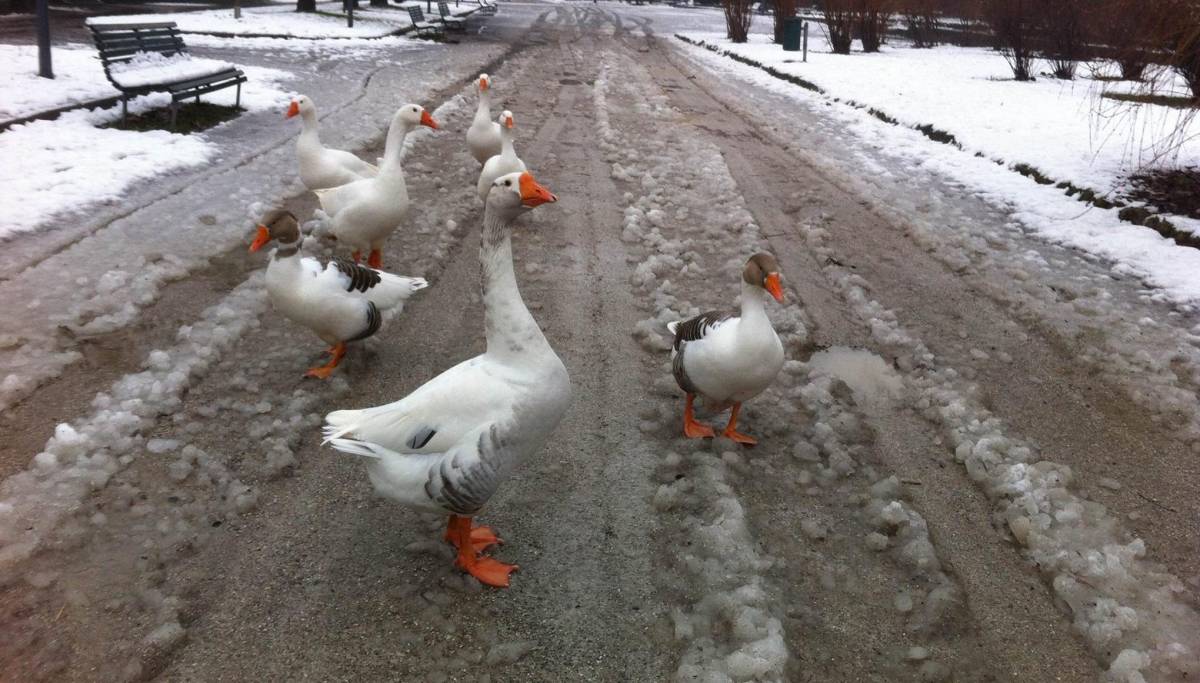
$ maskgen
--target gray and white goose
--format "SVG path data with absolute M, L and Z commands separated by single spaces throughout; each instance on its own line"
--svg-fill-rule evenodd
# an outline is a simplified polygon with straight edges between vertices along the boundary
M 280 210 L 266 214 L 249 249 L 254 253 L 273 240 L 280 245 L 272 254 L 265 276 L 267 290 L 274 309 L 293 321 L 309 328 L 330 346 L 331 359 L 326 365 L 308 370 L 307 375 L 322 379 L 328 378 L 346 353 L 346 343 L 367 338 L 380 330 L 386 312 L 398 313 L 411 295 L 427 286 L 425 279 L 394 275 L 360 265 L 348 259 L 335 259 L 324 266 L 316 259 L 299 255 L 302 239 L 297 219 L 289 212 Z
M 570 402 L 571 388 L 568 373 L 521 298 L 513 267 L 511 237 L 513 220 L 525 211 L 557 199 L 526 171 L 498 177 L 487 196 L 480 252 L 486 352 L 449 368 L 397 402 L 368 409 L 335 411 L 326 416 L 325 440 L 338 450 L 367 457 L 368 475 L 378 494 L 409 507 L 449 514 L 445 539 L 457 547 L 456 565 L 490 586 L 507 587 L 514 567 L 479 553 L 499 540 L 489 527 L 472 527 L 472 518 L 482 510 L 511 469 L 524 457 L 538 450 L 561 420 Z
M 668 323 L 668 329 L 674 336 L 672 353 L 674 378 L 686 394 L 684 417 L 684 435 L 690 438 L 715 437 L 714 429 L 695 420 L 694 399 L 699 394 L 710 409 L 721 411 L 731 407 L 731 415 L 722 435 L 742 444 L 755 445 L 757 440 L 736 430 L 741 404 L 766 390 L 775 379 L 784 363 L 783 346 L 766 314 L 764 302 L 768 294 L 782 303 L 783 295 L 778 264 L 772 255 L 760 252 L 748 260 L 742 274 L 740 313 L 709 311 L 687 320 Z

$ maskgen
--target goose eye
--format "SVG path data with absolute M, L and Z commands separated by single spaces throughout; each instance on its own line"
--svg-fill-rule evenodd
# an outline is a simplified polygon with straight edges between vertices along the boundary
M 506 180 L 505 182 L 505 186 L 507 187 L 511 186 L 511 180 Z

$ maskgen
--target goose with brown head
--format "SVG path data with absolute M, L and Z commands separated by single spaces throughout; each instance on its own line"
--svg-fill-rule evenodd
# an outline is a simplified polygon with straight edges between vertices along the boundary
M 714 430 L 695 419 L 694 402 L 696 396 L 702 397 L 706 406 L 719 412 L 731 407 L 731 416 L 721 435 L 748 446 L 757 443 L 756 439 L 736 430 L 741 404 L 766 390 L 778 375 L 784 361 L 783 346 L 764 310 L 767 295 L 781 303 L 784 297 L 779 266 L 773 255 L 760 252 L 748 259 L 742 273 L 740 313 L 711 311 L 687 320 L 670 323 L 667 328 L 674 336 L 672 352 L 674 377 L 686 396 L 684 415 L 684 435 L 690 438 L 715 437 Z
M 336 259 L 327 264 L 299 255 L 302 239 L 299 223 L 293 214 L 284 210 L 276 210 L 265 215 L 250 246 L 250 252 L 257 252 L 272 241 L 278 243 L 265 273 L 266 286 L 273 308 L 292 321 L 307 327 L 330 345 L 331 360 L 325 365 L 308 370 L 307 376 L 323 379 L 329 377 L 346 352 L 346 343 L 364 339 L 378 331 L 383 321 L 383 311 L 401 311 L 404 301 L 427 284 L 424 279 L 404 277 L 378 271 L 345 259 Z

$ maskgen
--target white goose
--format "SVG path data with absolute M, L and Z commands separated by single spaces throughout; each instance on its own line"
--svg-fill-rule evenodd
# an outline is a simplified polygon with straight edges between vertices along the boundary
M 329 376 L 345 354 L 347 342 L 361 340 L 374 334 L 381 327 L 384 313 L 401 311 L 405 300 L 428 284 L 424 279 L 399 276 L 374 270 L 341 258 L 324 265 L 315 259 L 300 256 L 301 236 L 295 216 L 286 211 L 276 211 L 265 216 L 249 249 L 256 252 L 272 240 L 280 244 L 272 255 L 265 277 L 267 290 L 274 308 L 288 318 L 311 329 L 330 346 L 331 359 L 327 365 L 309 370 L 306 375 L 323 379 Z
M 302 116 L 302 130 L 297 139 L 296 148 L 300 178 L 309 191 L 339 186 L 364 178 L 374 177 L 378 172 L 378 168 L 364 161 L 350 152 L 324 147 L 319 139 L 318 122 L 314 102 L 307 96 L 301 95 L 291 101 L 285 117 L 290 118 L 298 115 Z
M 377 492 L 393 501 L 422 510 L 450 513 L 445 539 L 458 549 L 456 565 L 488 585 L 506 587 L 514 567 L 478 553 L 499 540 L 488 527 L 472 527 L 471 517 L 478 514 L 514 465 L 522 458 L 536 451 L 560 422 L 570 402 L 571 389 L 568 373 L 522 300 L 513 269 L 511 240 L 512 222 L 522 212 L 557 199 L 528 173 L 513 174 L 497 179 L 487 198 L 480 253 L 486 346 L 486 352 L 450 368 L 397 402 L 369 409 L 335 411 L 326 416 L 325 440 L 339 450 L 368 457 L 368 474 Z
M 722 436 L 751 446 L 758 442 L 754 438 L 735 431 L 741 404 L 766 390 L 777 376 L 784 362 L 783 346 L 765 312 L 764 301 L 768 293 L 781 303 L 783 299 L 778 263 L 771 254 L 761 253 L 750 258 L 743 271 L 740 315 L 716 311 L 707 312 L 688 320 L 669 323 L 667 328 L 674 336 L 672 355 L 674 376 L 679 386 L 685 391 L 684 434 L 690 438 L 714 437 L 714 430 L 695 420 L 693 404 L 695 395 L 703 396 L 707 407 L 720 411 L 732 406 L 732 413 Z
M 376 177 L 363 179 L 338 187 L 315 191 L 322 208 L 331 219 L 330 234 L 353 250 L 353 258 L 357 262 L 362 251 L 369 250 L 368 264 L 373 268 L 382 268 L 382 244 L 403 220 L 409 210 L 409 200 L 401 160 L 404 138 L 420 124 L 436 129 L 438 125 L 424 108 L 415 104 L 408 104 L 401 107 L 393 117 L 388 132 L 380 170 Z
M 501 152 L 487 160 L 480 174 L 477 184 L 477 191 L 481 199 L 486 201 L 487 194 L 495 180 L 501 176 L 526 170 L 526 164 L 516 155 L 513 143 L 513 132 L 514 120 L 510 111 L 505 110 L 499 118 L 502 140 Z
M 500 153 L 502 144 L 500 126 L 492 120 L 490 105 L 490 92 L 491 78 L 485 73 L 480 75 L 477 85 L 479 93 L 479 100 L 476 113 L 472 123 L 468 130 L 466 138 L 468 147 L 472 155 L 480 164 L 484 164 L 488 159 Z

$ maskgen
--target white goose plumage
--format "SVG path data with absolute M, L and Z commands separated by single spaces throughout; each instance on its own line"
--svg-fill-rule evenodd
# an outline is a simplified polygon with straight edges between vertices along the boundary
M 756 439 L 735 431 L 741 404 L 765 391 L 776 378 L 784 362 L 783 346 L 765 311 L 764 301 L 768 293 L 781 303 L 783 296 L 778 265 L 773 256 L 763 253 L 751 257 L 743 270 L 740 315 L 711 311 L 684 321 L 671 322 L 667 327 L 674 337 L 672 352 L 673 373 L 679 386 L 685 391 L 684 434 L 690 438 L 714 437 L 713 429 L 695 421 L 693 404 L 696 394 L 703 398 L 707 407 L 720 411 L 732 406 L 731 416 L 722 436 L 747 445 L 755 445 Z
M 502 144 L 500 126 L 492 120 L 490 105 L 490 96 L 491 78 L 485 73 L 480 75 L 477 84 L 479 99 L 477 109 L 472 124 L 468 129 L 466 139 L 469 150 L 478 163 L 483 164 L 492 157 L 500 153 Z
M 504 175 L 520 172 L 526 170 L 526 165 L 516 154 L 513 142 L 513 136 L 514 118 L 510 111 L 505 110 L 499 118 L 502 141 L 501 152 L 487 160 L 480 174 L 477 184 L 477 191 L 481 200 L 486 200 L 486 196 L 496 179 Z
M 424 279 L 399 276 L 374 270 L 343 259 L 323 265 L 316 259 L 300 256 L 301 236 L 296 218 L 287 211 L 276 211 L 265 217 L 249 250 L 257 251 L 272 240 L 280 244 L 272 254 L 265 276 L 266 286 L 273 308 L 291 320 L 310 329 L 331 346 L 331 360 L 327 365 L 309 370 L 308 376 L 327 378 L 344 355 L 346 342 L 357 341 L 373 335 L 381 327 L 385 315 L 399 313 L 410 296 L 428 285 Z
M 409 200 L 401 160 L 404 140 L 408 133 L 421 125 L 436 129 L 438 125 L 421 105 L 408 104 L 401 107 L 393 117 L 388 131 L 382 163 L 378 175 L 333 188 L 315 191 L 323 211 L 331 218 L 330 234 L 355 252 L 356 261 L 360 252 L 370 250 L 368 264 L 375 269 L 382 266 L 381 250 L 384 242 L 403 220 L 409 209 Z
M 301 95 L 291 101 L 286 117 L 291 118 L 298 115 L 302 117 L 302 129 L 296 144 L 296 152 L 301 180 L 309 190 L 327 189 L 377 175 L 379 169 L 349 152 L 325 147 L 319 139 L 318 120 L 314 103 L 308 96 Z
M 490 586 L 507 586 L 513 567 L 477 553 L 498 539 L 486 527 L 471 528 L 471 517 L 482 509 L 511 468 L 522 458 L 537 450 L 559 423 L 569 405 L 571 390 L 567 372 L 520 297 L 512 262 L 511 221 L 523 211 L 557 199 L 525 172 L 498 178 L 487 199 L 480 255 L 487 351 L 445 371 L 397 402 L 369 409 L 335 411 L 326 416 L 325 438 L 338 450 L 369 457 L 368 472 L 376 491 L 382 496 L 417 509 L 450 513 L 446 539 L 458 546 L 457 565 Z

